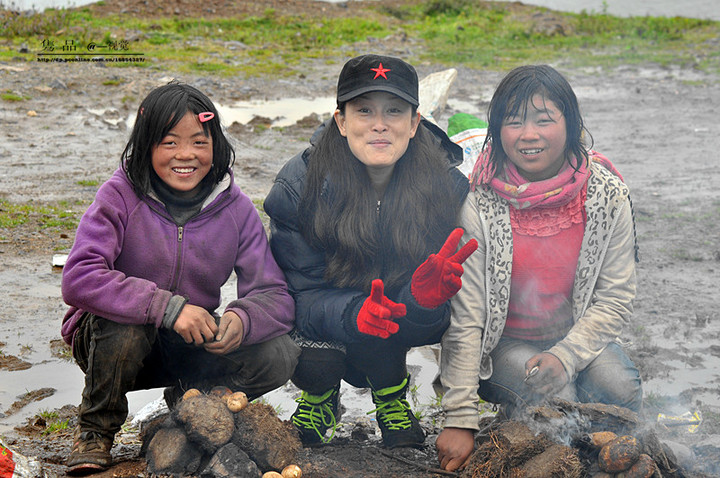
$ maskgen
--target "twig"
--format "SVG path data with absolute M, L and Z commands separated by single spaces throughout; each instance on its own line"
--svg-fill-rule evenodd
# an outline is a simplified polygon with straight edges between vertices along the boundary
M 458 473 L 426 466 L 396 455 L 381 449 L 377 449 L 380 453 L 390 458 L 393 458 L 404 463 L 415 467 L 420 468 L 428 472 L 450 476 L 459 476 Z

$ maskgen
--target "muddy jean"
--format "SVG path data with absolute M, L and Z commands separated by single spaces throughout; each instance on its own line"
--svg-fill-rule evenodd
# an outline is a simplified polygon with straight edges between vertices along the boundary
M 157 329 L 153 325 L 137 326 L 120 324 L 86 313 L 74 338 L 73 355 L 86 376 L 78 422 L 82 431 L 95 431 L 111 438 L 118 431 L 128 415 L 127 392 L 158 387 L 178 386 L 183 390 L 194 388 L 208 390 L 215 386 L 226 386 L 234 391 L 243 391 L 252 400 L 285 384 L 292 377 L 300 349 L 289 336 L 284 335 L 265 342 L 241 347 L 225 355 L 212 354 L 197 346 L 185 343 L 180 335 L 171 330 Z
M 566 400 L 588 403 L 602 403 L 621 406 L 639 412 L 642 404 L 642 390 L 639 372 L 630 359 L 618 344 L 610 343 L 601 354 L 584 369 L 578 373 L 574 381 L 565 386 L 556 396 Z M 526 405 L 538 404 L 544 398 L 533 393 L 532 389 L 524 382 L 526 361 L 535 355 L 550 348 L 555 342 L 534 342 L 511 339 L 502 337 L 490 355 L 493 362 L 493 373 L 489 380 L 480 381 L 479 394 L 484 401 L 506 405 L 505 412 L 510 416 L 518 408 L 524 409 Z

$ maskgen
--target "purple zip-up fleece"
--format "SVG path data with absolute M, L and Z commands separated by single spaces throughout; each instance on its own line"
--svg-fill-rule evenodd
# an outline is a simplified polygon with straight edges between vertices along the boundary
M 94 201 L 83 216 L 78 227 L 75 240 L 63 271 L 62 282 L 63 299 L 70 307 L 63 320 L 62 335 L 66 343 L 72 343 L 79 319 L 84 311 L 123 324 L 152 324 L 160 328 L 171 297 L 182 296 L 190 303 L 214 312 L 221 305 L 221 288 L 234 270 L 237 276 L 237 298 L 229 303 L 226 309 L 234 312 L 242 319 L 245 332 L 243 346 L 262 342 L 289 332 L 294 322 L 294 301 L 288 293 L 285 278 L 272 256 L 261 220 L 252 202 L 234 182 L 231 169 L 210 196 L 199 213 L 182 226 L 176 225 L 162 203 L 149 197 L 138 197 L 123 170 L 119 168 L 108 181 L 100 187 Z

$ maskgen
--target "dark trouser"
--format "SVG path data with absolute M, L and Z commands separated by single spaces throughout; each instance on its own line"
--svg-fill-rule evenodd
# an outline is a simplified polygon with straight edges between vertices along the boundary
M 74 339 L 73 354 L 78 364 L 85 374 L 85 383 L 79 413 L 79 426 L 84 431 L 95 431 L 111 438 L 120 428 L 128 414 L 127 391 L 170 386 L 207 390 L 217 385 L 226 386 L 234 391 L 243 391 L 252 400 L 285 384 L 292 375 L 300 349 L 287 334 L 262 343 L 240 347 L 227 355 L 214 355 L 192 344 L 186 344 L 180 335 L 170 330 L 158 329 L 150 325 L 140 326 L 119 324 L 90 314 L 85 314 Z
M 360 343 L 346 345 L 347 352 L 331 348 L 303 347 L 292 381 L 297 387 L 313 395 L 320 395 L 334 387 L 343 379 L 350 384 L 359 388 L 367 388 L 370 382 L 375 390 L 398 385 L 407 377 L 406 357 L 409 349 L 398 345 L 390 340 L 373 339 Z

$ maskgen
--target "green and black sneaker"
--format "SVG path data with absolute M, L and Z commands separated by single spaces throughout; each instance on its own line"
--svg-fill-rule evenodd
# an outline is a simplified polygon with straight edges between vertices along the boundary
M 304 391 L 296 401 L 299 404 L 291 417 L 292 422 L 299 432 L 301 440 L 304 445 L 315 445 L 321 443 L 327 443 L 333 438 L 337 423 L 340 417 L 339 412 L 339 393 L 340 383 L 337 386 L 321 395 L 314 395 Z M 332 435 L 326 440 L 324 436 L 328 428 L 332 428 Z
M 411 409 L 405 398 L 409 380 L 409 375 L 400 385 L 372 391 L 372 399 L 377 408 L 367 413 L 376 412 L 376 418 L 382 434 L 383 443 L 387 448 L 408 447 L 421 448 L 425 440 L 425 433 Z

